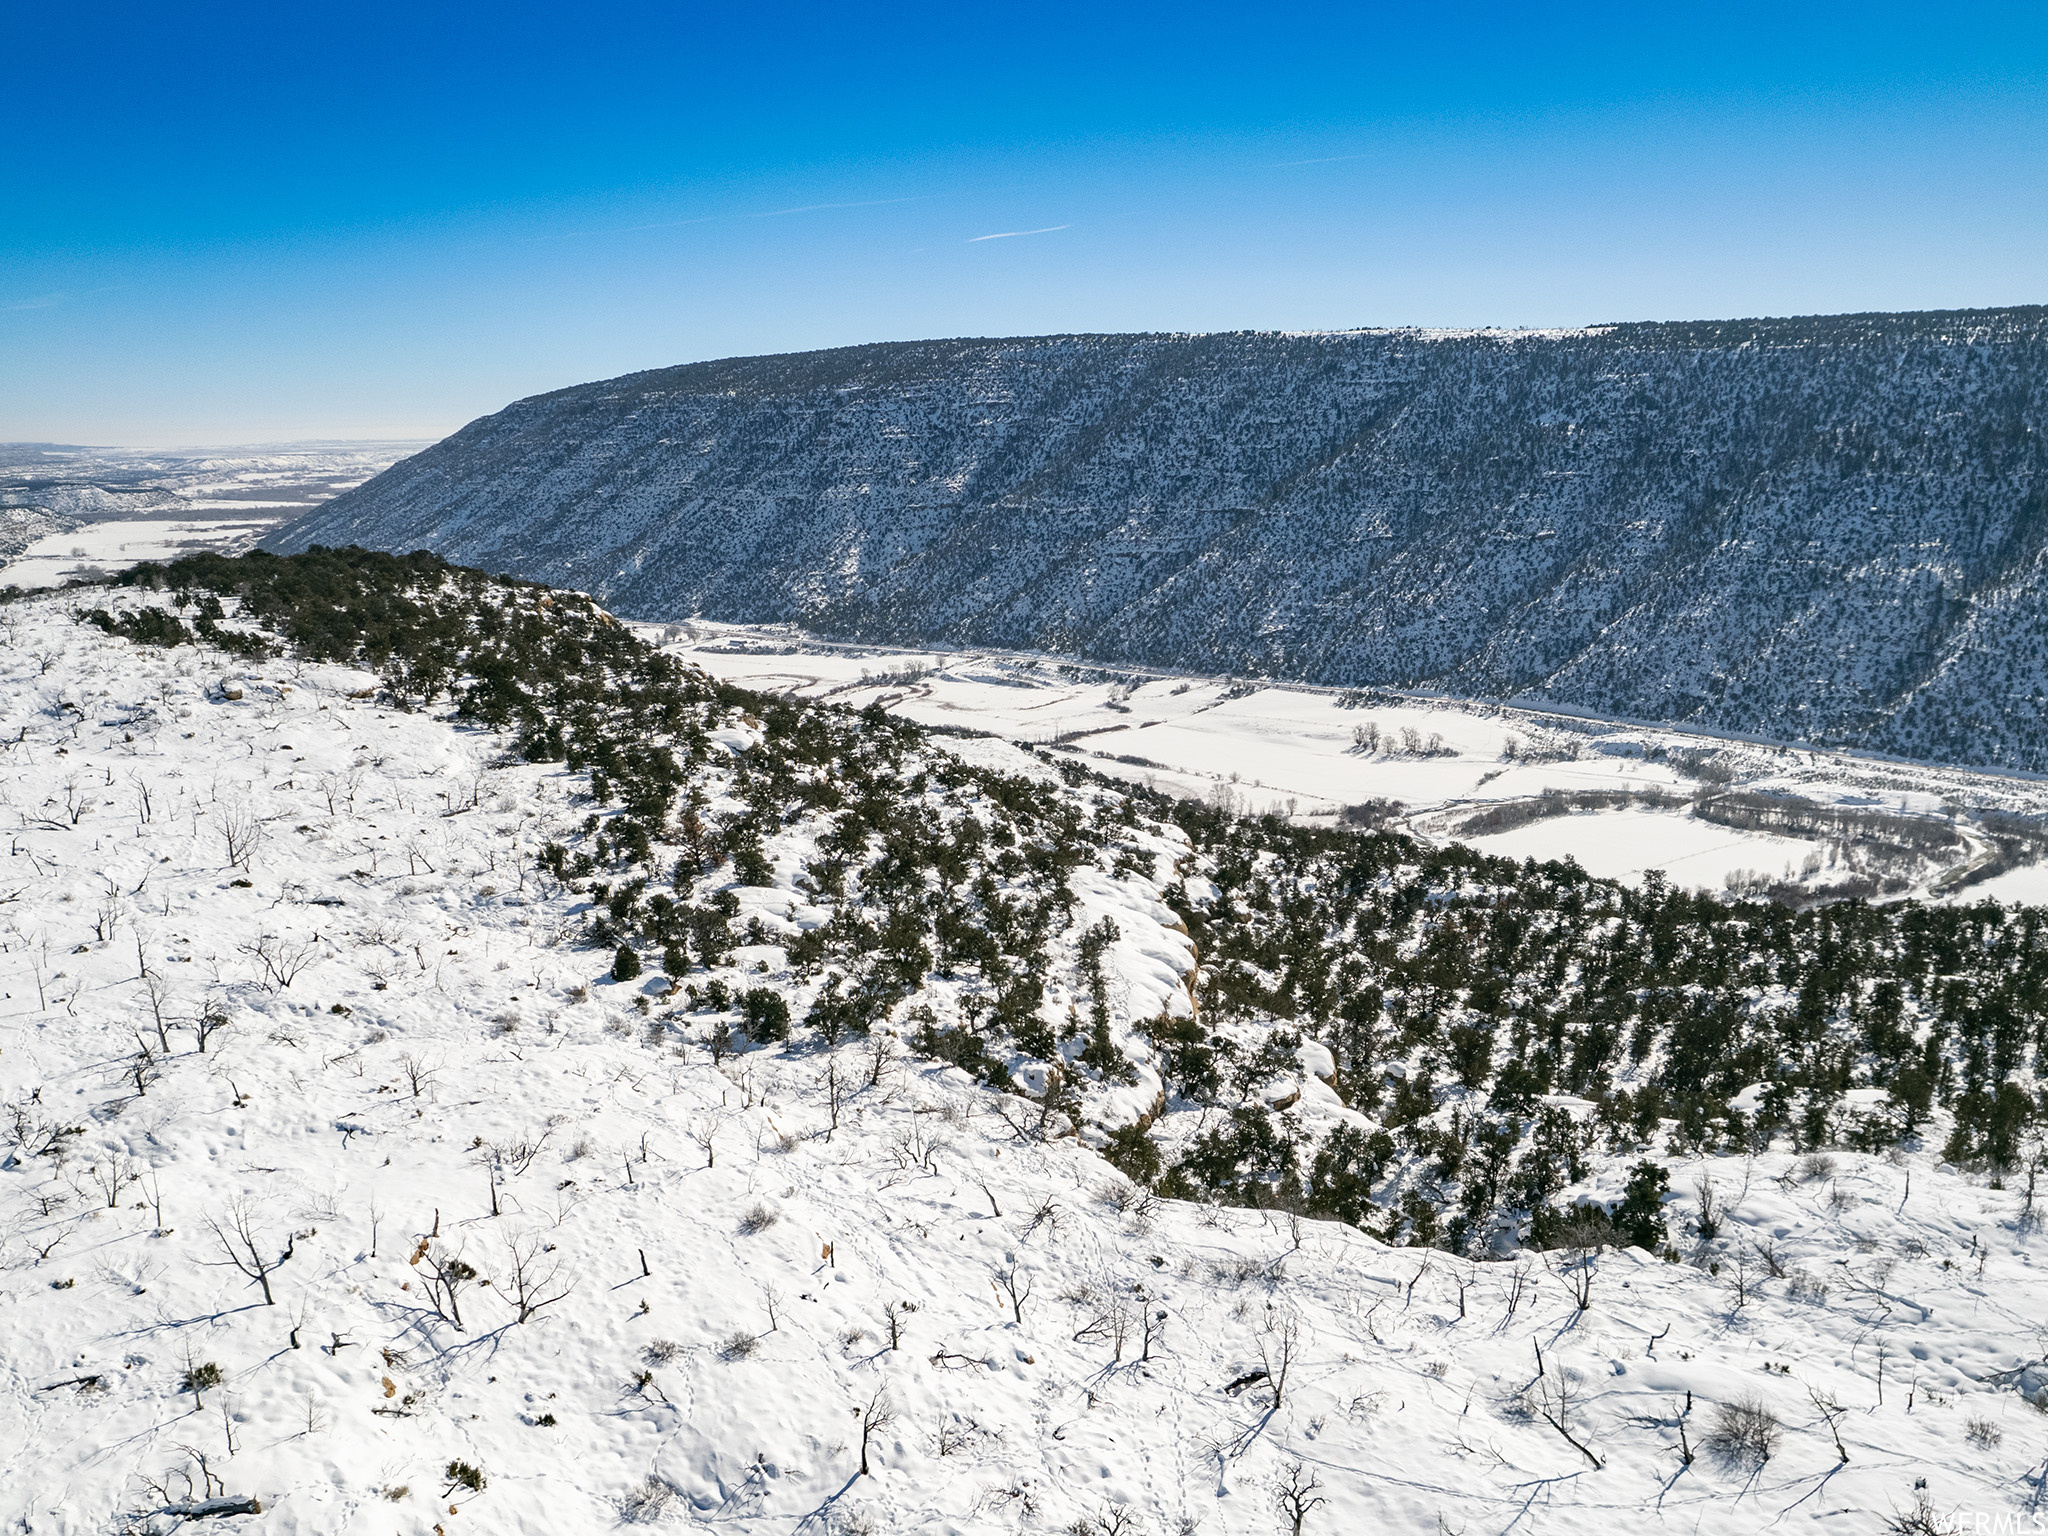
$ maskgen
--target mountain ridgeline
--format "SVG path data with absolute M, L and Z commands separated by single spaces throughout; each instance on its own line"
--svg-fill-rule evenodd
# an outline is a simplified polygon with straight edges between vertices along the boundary
M 889 344 L 673 367 L 529 398 L 483 419 L 279 531 L 271 547 L 427 548 L 456 561 L 586 590 L 629 617 L 788 621 L 840 638 L 1061 650 L 1107 661 L 1492 697 L 1943 761 L 2048 771 L 2048 449 L 2048 307 L 1607 327 L 1576 331 L 1072 336 Z

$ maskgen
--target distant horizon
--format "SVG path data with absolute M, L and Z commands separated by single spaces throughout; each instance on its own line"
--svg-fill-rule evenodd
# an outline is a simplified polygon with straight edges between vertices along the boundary
M 321 447 L 352 448 L 375 444 L 394 445 L 438 442 L 448 434 L 444 432 L 437 435 L 421 433 L 299 437 L 269 439 L 259 438 L 238 441 L 82 443 L 41 439 L 16 439 L 0 437 L 0 449 L 38 449 L 63 452 L 94 453 L 223 453 L 262 449 L 276 451 L 296 448 L 309 450 Z
M 959 342 L 1023 340 L 1068 336 L 1281 334 L 1296 335 L 1336 335 L 1402 332 L 1453 335 L 1494 331 L 1518 334 L 1578 333 L 1630 325 L 1733 324 L 1852 318 L 1869 315 L 1935 315 L 2007 312 L 2048 308 L 2048 300 L 1890 310 L 1818 311 L 1807 313 L 1613 319 L 1554 325 L 1360 325 L 1288 328 L 1239 326 L 1190 331 L 1145 331 L 1053 330 L 992 335 L 954 335 L 883 338 L 769 352 L 739 352 L 631 367 L 616 373 L 549 384 L 502 400 L 447 427 L 403 432 L 361 432 L 193 441 L 173 440 L 93 443 L 51 439 L 0 437 L 0 449 L 38 449 L 75 452 L 196 453 L 371 445 L 432 445 L 520 400 L 605 380 L 693 365 L 874 347 Z

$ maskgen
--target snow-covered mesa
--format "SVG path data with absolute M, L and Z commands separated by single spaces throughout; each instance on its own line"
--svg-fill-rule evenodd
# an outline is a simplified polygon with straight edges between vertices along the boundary
M 559 389 L 514 402 L 277 531 L 266 547 L 426 548 L 467 565 L 582 589 L 635 619 L 793 623 L 840 640 L 1074 652 L 1099 662 L 1438 692 L 1981 766 L 2048 771 L 2048 655 L 2034 621 L 2048 593 L 2048 566 L 2031 511 L 2048 481 L 2048 309 L 2034 308 L 1611 325 L 1575 331 L 1070 335 L 916 341 L 694 363 Z
M 1485 1532 L 1874 1530 L 1917 1507 L 2024 1530 L 2042 1486 L 2047 1305 L 2022 1197 L 1913 1153 L 1700 1158 L 1673 1182 L 1674 1235 L 1718 1207 L 1722 1234 L 1696 1265 L 1613 1248 L 1472 1262 L 1430 1249 L 1391 1249 L 1342 1224 L 1155 1199 L 1118 1176 L 1083 1139 L 1031 1136 L 1018 1100 L 907 1052 L 891 1032 L 835 1050 L 792 1042 L 713 1057 L 714 1012 L 657 1018 L 658 978 L 611 982 L 608 955 L 569 943 L 589 903 L 536 872 L 537 851 L 584 820 L 589 775 L 509 760 L 497 734 L 381 705 L 363 671 L 132 645 L 74 621 L 70 593 L 0 609 L 0 1086 L 12 1147 L 0 1159 L 0 1531 L 164 1532 L 229 1503 L 218 1529 L 286 1533 L 589 1533 L 629 1527 L 740 1532 Z M 1194 955 L 1145 875 L 1079 871 L 1076 930 L 1107 915 L 1120 931 L 1104 957 L 1135 1108 L 1158 1084 L 1135 1020 L 1184 1006 Z M 739 947 L 723 980 L 800 996 L 781 944 L 812 917 L 792 876 L 811 833 L 797 825 L 770 849 L 777 882 L 738 893 L 769 940 Z M 1313 1045 L 1275 1095 L 1330 1123 L 1345 1118 Z M 1037 758 L 1003 741 L 960 740 L 961 751 L 1052 778 Z M 1047 1010 L 1079 998 L 1072 940 L 1061 940 Z M 1573 1193 L 1617 1197 L 1626 1170 L 1604 1160 Z M 1196 1129 L 1192 1110 L 1157 1127 L 1169 1146 Z M 1178 849 L 1166 830 L 1145 845 L 1163 873 Z

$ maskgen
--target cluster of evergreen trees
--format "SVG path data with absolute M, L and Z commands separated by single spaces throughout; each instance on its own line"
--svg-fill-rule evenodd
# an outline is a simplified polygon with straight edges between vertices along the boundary
M 1134 1022 L 1165 1082 L 1165 1108 L 1206 1108 L 1200 1133 L 1161 1145 L 1144 1124 L 1107 1127 L 1111 1160 L 1169 1195 L 1296 1209 L 1355 1222 L 1393 1239 L 1468 1249 L 1508 1222 L 1534 1242 L 1662 1241 L 1663 1156 L 1772 1146 L 1882 1148 L 1924 1133 L 1938 1109 L 1949 1111 L 1946 1156 L 2002 1173 L 2041 1160 L 2039 1070 L 2048 1060 L 2048 915 L 2039 910 L 1847 902 L 1813 910 L 1593 879 L 1572 863 L 1519 863 L 1382 832 L 1314 830 L 1096 781 L 1074 768 L 1056 785 L 965 766 L 903 720 L 735 689 L 661 654 L 582 597 L 453 568 L 432 556 L 317 549 L 290 558 L 200 556 L 128 572 L 122 583 L 168 594 L 171 605 L 81 616 L 140 642 L 174 644 L 200 634 L 374 667 L 405 708 L 449 700 L 461 717 L 509 735 L 521 757 L 587 774 L 593 809 L 576 837 L 547 847 L 542 864 L 589 899 L 588 935 L 626 976 L 654 958 L 720 1019 L 721 1041 L 835 1043 L 890 1022 L 920 1049 L 1012 1092 L 1025 1062 L 1047 1066 L 1037 1120 L 1080 1124 L 1092 1089 L 1137 1077 L 1104 971 L 1114 923 L 1081 924 L 1070 877 L 1088 864 L 1158 879 L 1201 954 L 1197 1017 Z M 1304 1041 L 1329 1049 L 1336 1093 L 1365 1119 L 1316 1139 L 1266 1090 L 1296 1073 Z M 783 994 L 722 972 L 743 943 L 781 944 L 811 1000 L 797 1018 Z M 776 886 L 831 914 L 817 927 L 739 918 L 738 888 Z M 1625 1196 L 1608 1209 L 1565 1204 L 1598 1155 L 1634 1160 Z M 1051 1023 L 1042 1004 L 1056 957 L 1072 964 L 1085 1002 Z M 918 999 L 933 976 L 958 981 L 959 1016 L 944 1018 Z M 1189 849 L 1171 870 L 1150 852 L 1170 825 Z M 796 826 L 816 852 L 778 869 Z
M 1214 891 L 1195 901 L 1182 886 L 1167 893 L 1201 946 L 1204 1037 L 1172 1041 L 1162 1054 L 1181 1094 L 1215 1100 L 1218 1038 L 1232 1021 L 1275 1021 L 1266 1049 L 1291 1029 L 1333 1050 L 1338 1092 L 1382 1129 L 1333 1137 L 1309 1160 L 1240 1092 L 1228 1127 L 1207 1131 L 1174 1174 L 1190 1188 L 1247 1200 L 1273 1195 L 1363 1223 L 1395 1168 L 1408 1171 L 1387 1228 L 1461 1245 L 1506 1213 L 1545 1226 L 1558 1193 L 1585 1176 L 1591 1154 L 1689 1153 L 1845 1145 L 1875 1151 L 1922 1133 L 1937 1105 L 1953 1112 L 1946 1156 L 2003 1171 L 2039 1157 L 2040 1099 L 2034 1085 L 2048 1039 L 2048 914 L 2038 909 L 1845 902 L 1808 911 L 1675 889 L 1653 875 L 1640 890 L 1591 878 L 1572 863 L 1518 864 L 1455 845 L 1433 850 L 1396 835 L 1308 831 L 1275 818 L 1231 821 L 1207 806 L 1182 802 L 1168 811 L 1196 844 Z M 1564 1094 L 1592 1103 L 1576 1117 L 1550 1100 Z

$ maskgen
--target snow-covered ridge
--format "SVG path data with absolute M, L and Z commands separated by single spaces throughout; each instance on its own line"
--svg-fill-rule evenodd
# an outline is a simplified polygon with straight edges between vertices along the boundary
M 0 884 L 0 1100 L 14 1110 L 0 1184 L 0 1521 L 34 1533 L 171 1529 L 208 1496 L 263 1505 L 230 1530 L 600 1532 L 629 1524 L 742 1531 L 1287 1531 L 1317 1531 L 1469 1529 L 1749 1531 L 1810 1510 L 1862 1529 L 1912 1507 L 1923 1476 L 1937 1507 L 2023 1517 L 2041 1459 L 2039 1300 L 2019 1193 L 1996 1191 L 1925 1153 L 1701 1155 L 1679 1165 L 1672 1232 L 1697 1265 L 1615 1248 L 1484 1262 L 1385 1245 L 1343 1224 L 1149 1196 L 1074 1137 L 1036 1135 L 1036 1105 L 906 1051 L 910 1011 L 966 989 L 930 981 L 867 1041 L 712 1044 L 737 1011 L 685 1010 L 657 975 L 611 981 L 611 955 L 575 944 L 594 906 L 536 867 L 548 845 L 589 848 L 590 772 L 513 758 L 511 735 L 377 699 L 388 680 L 358 668 L 136 645 L 75 620 L 76 592 L 0 611 L 0 776 L 11 854 Z M 1051 952 L 1044 1022 L 1091 1005 L 1078 939 L 1109 916 L 1102 991 L 1138 1083 L 1089 1085 L 1089 1142 L 1159 1080 L 1139 1020 L 1182 1009 L 1190 950 L 1154 879 L 1189 845 L 1157 822 L 1072 872 L 1076 911 Z M 796 879 L 821 830 L 794 823 L 764 846 L 771 884 L 720 882 L 769 936 L 685 977 L 816 1000 L 786 956 L 816 900 Z M 1337 1101 L 1330 1052 L 1310 1043 L 1260 1097 L 1312 1133 L 1372 1122 Z M 963 741 L 993 771 L 1031 770 L 1076 809 L 1114 805 L 1102 786 L 1067 788 L 1012 747 Z M 1619 1200 L 1630 1161 L 1599 1154 L 1567 1189 Z M 714 749 L 737 766 L 765 739 L 759 717 L 720 729 Z M 1159 1129 L 1170 1150 L 1226 1117 L 1180 1104 Z M 724 808 L 734 771 L 706 755 L 705 811 Z M 1193 867 L 1180 882 L 1213 915 L 1220 887 Z M 110 615 L 160 606 L 165 596 L 107 593 Z M 1717 1234 L 1699 1234 L 1700 1182 L 1722 1210 Z

